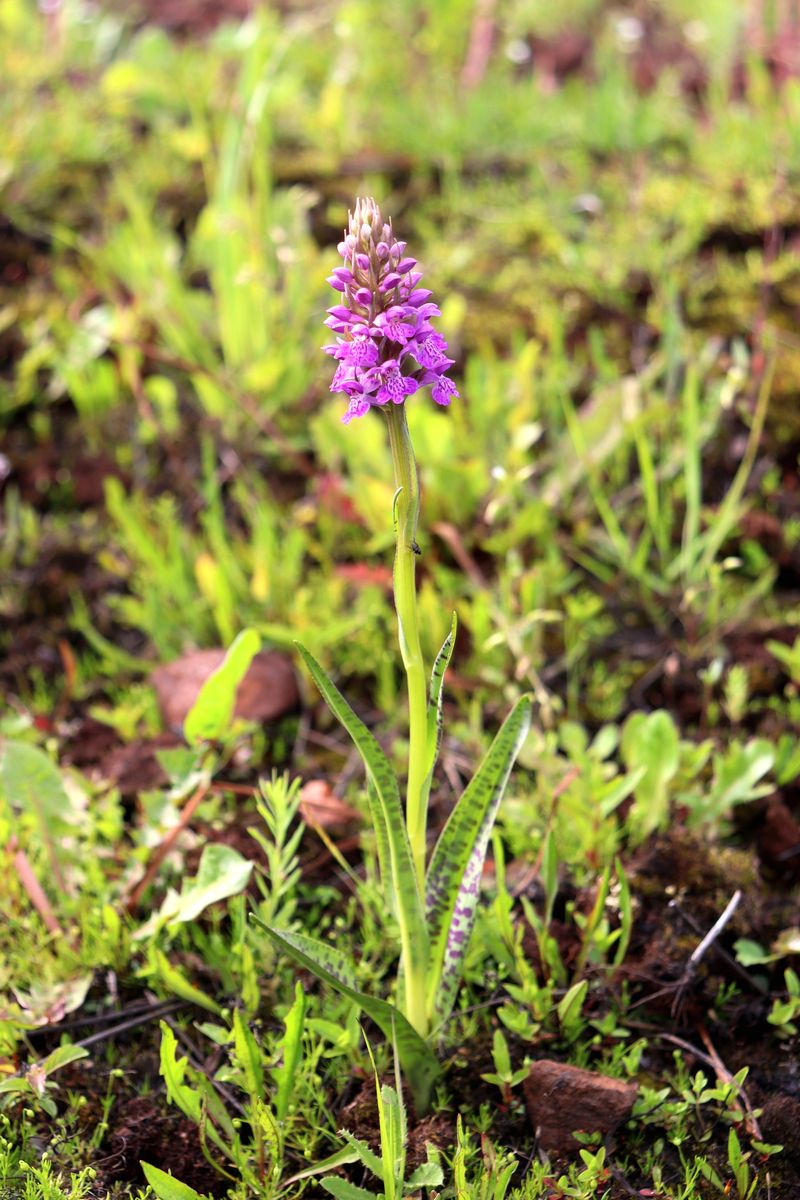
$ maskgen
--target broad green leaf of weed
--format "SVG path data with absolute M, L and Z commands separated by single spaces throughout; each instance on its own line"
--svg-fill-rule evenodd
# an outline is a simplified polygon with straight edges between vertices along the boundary
M 292 1184 L 315 1176 L 343 1165 L 347 1165 L 357 1162 L 359 1158 L 359 1153 L 348 1145 L 337 1150 L 329 1156 L 309 1167 L 293 1175 L 284 1181 L 286 1187 Z
M 209 996 L 189 982 L 181 971 L 173 965 L 162 951 L 154 948 L 152 955 L 150 973 L 154 974 L 168 991 L 180 998 L 205 1009 L 219 1017 L 222 1013 L 222 1008 Z
M 338 1200 L 376 1200 L 376 1194 L 368 1191 L 342 1178 L 333 1177 L 321 1180 L 321 1186 Z
M 758 782 L 771 770 L 775 760 L 775 752 L 772 744 L 764 739 L 754 739 L 744 745 L 735 743 L 724 754 L 714 755 L 714 774 L 711 790 L 704 806 L 712 817 L 722 817 L 737 804 L 748 802 L 770 793 L 774 789 L 769 785 Z
M 441 1187 L 443 1183 L 443 1171 L 440 1163 L 431 1160 L 419 1165 L 407 1180 L 404 1190 L 406 1194 L 418 1192 L 422 1187 L 433 1188 Z
M 72 1044 L 64 1044 L 52 1051 L 40 1064 L 43 1071 L 48 1076 L 63 1067 L 88 1056 L 88 1051 L 84 1047 Z
M 64 814 L 70 810 L 70 803 L 58 768 L 44 752 L 35 746 L 22 742 L 8 742 L 4 748 L 0 770 L 0 779 L 8 800 L 14 807 L 34 814 L 42 825 L 64 824 Z
M 264 1082 L 261 1052 L 241 1010 L 237 1008 L 234 1010 L 233 1023 L 234 1045 L 237 1061 L 243 1072 L 246 1090 L 254 1101 L 263 1098 L 264 1090 Z
M 260 637 L 253 629 L 246 629 L 239 634 L 232 644 L 219 668 L 206 680 L 184 722 L 184 735 L 190 744 L 220 740 L 228 731 L 233 717 L 237 690 L 260 647 Z
M 341 1129 L 340 1135 L 352 1149 L 358 1160 L 383 1183 L 384 1165 L 382 1159 L 372 1151 L 368 1144 L 345 1129 Z
M 680 759 L 680 741 L 678 731 L 670 714 L 664 710 L 648 714 L 634 713 L 624 725 L 621 743 L 622 757 L 629 771 L 645 770 L 635 787 L 635 802 L 628 819 L 635 840 L 640 841 L 664 824 L 668 818 L 669 784 L 678 771 Z
M 178 908 L 170 915 L 169 924 L 174 925 L 195 920 L 209 905 L 238 894 L 246 887 L 254 865 L 231 847 L 216 842 L 203 848 L 196 877 L 186 882 L 176 902 Z
M 141 1166 L 147 1181 L 158 1200 L 202 1200 L 202 1195 L 189 1185 L 182 1182 L 166 1172 L 142 1160 Z

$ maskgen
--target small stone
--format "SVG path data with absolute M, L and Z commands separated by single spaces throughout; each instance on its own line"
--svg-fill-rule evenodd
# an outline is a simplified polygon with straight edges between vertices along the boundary
M 265 650 L 256 655 L 238 689 L 234 715 L 243 719 L 265 724 L 298 707 L 300 699 L 296 676 L 291 660 L 287 656 L 275 651 Z M 221 649 L 204 649 L 191 652 L 176 661 L 157 667 L 150 676 L 164 722 L 168 728 L 179 731 L 203 684 L 222 663 L 226 652 Z
M 523 1086 L 529 1119 L 543 1151 L 561 1154 L 576 1154 L 581 1144 L 573 1136 L 573 1132 L 608 1134 L 629 1117 L 637 1094 L 637 1086 L 577 1067 L 550 1060 L 541 1060 L 533 1063 Z
M 300 815 L 307 824 L 320 827 L 325 830 L 344 828 L 360 821 L 361 817 L 359 812 L 346 804 L 334 794 L 329 784 L 323 780 L 316 779 L 305 782 L 300 795 Z

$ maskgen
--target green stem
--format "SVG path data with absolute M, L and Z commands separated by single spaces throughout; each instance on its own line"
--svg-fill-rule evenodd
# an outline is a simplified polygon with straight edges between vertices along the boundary
M 395 607 L 398 615 L 400 648 L 407 677 L 409 710 L 409 749 L 406 820 L 414 863 L 421 892 L 424 897 L 426 846 L 427 792 L 425 785 L 427 773 L 427 683 L 419 637 L 415 575 L 417 549 L 416 536 L 420 505 L 418 472 L 409 433 L 404 404 L 389 404 L 387 417 L 396 488 L 395 505 L 396 551 L 394 570 Z

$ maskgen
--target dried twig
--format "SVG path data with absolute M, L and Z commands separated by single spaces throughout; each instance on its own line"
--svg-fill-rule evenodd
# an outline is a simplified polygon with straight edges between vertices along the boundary
M 20 882 L 28 897 L 50 933 L 59 938 L 64 936 L 63 931 L 54 913 L 51 905 L 36 876 L 25 851 L 20 848 L 16 837 L 12 836 L 8 845 L 8 851 L 13 857 L 13 864 Z
M 682 1001 L 684 991 L 693 978 L 700 963 L 709 948 L 713 946 L 729 922 L 736 910 L 742 898 L 741 890 L 737 889 L 721 914 L 697 946 L 690 956 L 681 978 L 676 985 L 676 992 L 672 1007 L 672 1015 L 675 1015 Z
M 209 782 L 202 782 L 181 811 L 178 822 L 168 832 L 149 860 L 143 877 L 124 901 L 123 905 L 127 912 L 132 913 L 136 910 L 143 894 L 152 881 L 164 859 L 170 851 L 180 833 L 187 827 L 199 805 L 209 792 Z
M 713 949 L 741 979 L 756 991 L 762 994 L 768 994 L 769 989 L 757 979 L 752 976 L 744 967 L 717 942 L 715 937 L 713 942 Z M 701 928 L 691 915 L 674 898 L 670 903 L 669 907 L 673 908 L 692 929 L 696 934 L 701 935 Z M 712 944 L 709 940 L 711 933 L 716 932 L 717 938 L 721 929 L 717 930 L 718 921 L 705 937 L 691 957 L 697 962 Z M 732 904 L 736 896 L 741 894 L 737 892 L 730 903 Z M 728 909 L 722 915 L 720 921 L 725 917 Z M 702 954 L 697 953 L 702 949 Z
M 489 63 L 495 32 L 495 22 L 494 18 L 495 0 L 476 0 L 467 54 L 461 73 L 461 82 L 465 88 L 471 89 L 477 86 L 483 80 Z
M 76 1042 L 77 1046 L 86 1047 L 104 1041 L 111 1040 L 122 1033 L 146 1023 L 156 1017 L 162 1017 L 175 1012 L 184 1007 L 186 1002 L 181 1000 L 171 1000 L 148 1006 L 148 1010 L 139 1013 L 116 1025 L 98 1032 Z

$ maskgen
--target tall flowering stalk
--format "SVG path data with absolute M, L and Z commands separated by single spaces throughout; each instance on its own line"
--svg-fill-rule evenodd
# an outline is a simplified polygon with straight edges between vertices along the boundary
M 401 1007 L 364 993 L 358 988 L 355 970 L 339 950 L 294 931 L 265 928 L 275 942 L 301 964 L 356 1001 L 394 1043 L 420 1111 L 426 1107 L 439 1066 L 430 1044 L 453 1008 L 479 896 L 481 875 L 492 827 L 512 766 L 530 725 L 530 698 L 519 699 L 449 817 L 426 866 L 428 800 L 441 739 L 443 679 L 454 648 L 456 619 L 434 663 L 428 685 L 420 644 L 415 578 L 420 500 L 419 479 L 404 408 L 409 397 L 428 387 L 435 402 L 446 407 L 458 393 L 447 372 L 452 363 L 444 337 L 431 324 L 440 313 L 428 290 L 419 286 L 422 276 L 372 199 L 358 200 L 339 250 L 344 265 L 335 269 L 329 281 L 341 297 L 329 311 L 326 323 L 337 339 L 324 349 L 337 361 L 330 389 L 346 397 L 345 423 L 364 418 L 375 408 L 385 418 L 396 486 L 393 509 L 396 538 L 394 588 L 401 653 L 408 682 L 409 726 L 406 803 L 402 804 L 397 778 L 382 749 L 311 654 L 298 647 L 323 697 L 349 733 L 364 760 L 371 819 L 375 830 L 382 885 L 400 930 Z
M 342 296 L 342 302 L 329 309 L 326 323 L 337 335 L 336 341 L 323 349 L 337 361 L 330 391 L 344 394 L 350 402 L 342 419 L 345 424 L 377 407 L 386 415 L 396 488 L 395 519 L 397 541 L 394 572 L 394 587 L 401 652 L 407 677 L 409 704 L 409 754 L 406 808 L 406 820 L 419 887 L 424 890 L 427 811 L 431 779 L 426 774 L 428 727 L 427 680 L 421 651 L 417 614 L 415 575 L 420 498 L 418 473 L 406 417 L 405 400 L 428 385 L 435 402 L 446 407 L 459 393 L 446 371 L 452 364 L 445 338 L 432 326 L 432 319 L 441 315 L 428 290 L 419 286 L 422 277 L 415 259 L 405 255 L 406 243 L 394 239 L 391 221 L 385 222 L 374 199 L 359 200 L 349 218 L 349 228 L 337 250 L 345 262 L 327 280 Z

